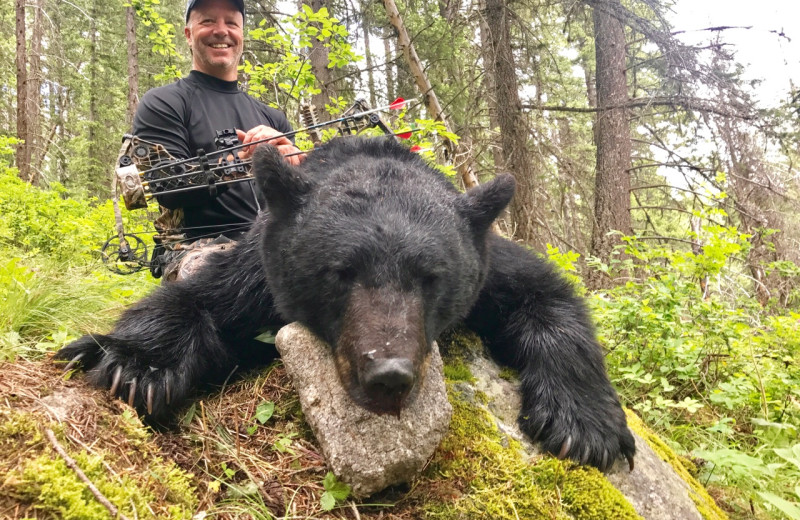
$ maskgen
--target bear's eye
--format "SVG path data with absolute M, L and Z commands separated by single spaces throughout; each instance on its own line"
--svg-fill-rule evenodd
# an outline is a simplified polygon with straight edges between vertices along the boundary
M 339 280 L 340 281 L 346 283 L 350 283 L 354 282 L 357 275 L 357 270 L 351 266 L 341 267 L 334 270 L 334 273 Z
M 423 288 L 427 288 L 435 286 L 439 282 L 441 278 L 440 274 L 436 272 L 429 269 L 417 268 L 413 274 L 414 278 L 418 280 L 419 285 Z
M 439 281 L 440 278 L 435 274 L 430 273 L 425 275 L 421 277 L 421 283 L 422 287 L 430 287 L 436 285 Z

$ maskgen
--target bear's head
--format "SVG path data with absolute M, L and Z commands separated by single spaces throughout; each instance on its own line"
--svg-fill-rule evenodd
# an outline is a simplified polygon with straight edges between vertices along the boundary
M 287 164 L 273 146 L 260 146 L 253 157 L 257 188 L 268 209 L 257 227 L 262 235 L 262 253 L 269 289 L 284 320 L 301 322 L 331 345 L 341 380 L 356 403 L 374 413 L 396 415 L 413 399 L 421 383 L 434 339 L 446 328 L 466 316 L 482 288 L 488 267 L 486 240 L 491 224 L 513 197 L 514 181 L 508 174 L 461 195 L 448 180 L 392 139 L 337 139 L 313 151 L 298 169 Z

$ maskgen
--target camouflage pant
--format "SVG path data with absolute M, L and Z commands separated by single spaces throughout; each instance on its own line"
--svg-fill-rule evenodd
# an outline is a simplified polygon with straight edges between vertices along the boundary
M 162 285 L 188 277 L 206 263 L 210 254 L 214 252 L 226 250 L 235 246 L 236 242 L 224 236 L 212 238 L 202 238 L 190 243 L 179 243 L 171 246 L 161 257 L 162 268 L 163 272 L 162 279 Z

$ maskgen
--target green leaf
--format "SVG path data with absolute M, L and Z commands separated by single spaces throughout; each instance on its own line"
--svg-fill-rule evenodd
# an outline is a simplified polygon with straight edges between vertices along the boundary
M 792 520 L 800 520 L 800 508 L 796 503 L 788 501 L 772 493 L 766 492 L 758 492 L 758 494 L 764 501 L 777 509 Z
M 799 444 L 795 444 L 792 448 L 774 449 L 774 452 L 779 456 L 788 462 L 794 465 L 800 470 L 800 442 Z
M 350 494 L 351 489 L 347 484 L 340 482 L 332 472 L 328 472 L 323 479 L 323 488 L 326 490 L 321 497 L 320 503 L 323 510 L 329 511 L 335 507 L 336 503 L 344 501 Z
M 187 426 L 191 423 L 195 416 L 197 407 L 195 403 L 193 403 L 189 408 L 184 416 L 182 423 L 185 426 Z
M 336 504 L 336 500 L 331 494 L 331 493 L 326 491 L 322 495 L 320 500 L 320 504 L 323 511 L 329 511 L 333 509 Z
M 341 501 L 345 500 L 349 495 L 351 490 L 348 485 L 338 480 L 336 476 L 332 472 L 328 472 L 323 481 L 323 486 L 326 491 L 330 492 L 336 500 Z
M 262 401 L 257 407 L 255 414 L 255 418 L 259 423 L 264 424 L 272 417 L 275 409 L 275 403 L 271 401 Z

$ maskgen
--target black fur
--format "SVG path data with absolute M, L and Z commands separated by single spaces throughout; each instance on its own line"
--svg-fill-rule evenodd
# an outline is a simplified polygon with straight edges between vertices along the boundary
M 235 366 L 248 367 L 274 354 L 265 345 L 260 351 L 253 339 L 261 330 L 300 320 L 331 345 L 337 355 L 337 368 L 359 404 L 371 409 L 401 405 L 411 398 L 431 342 L 444 330 L 462 320 L 482 337 L 495 358 L 521 371 L 523 407 L 519 418 L 523 431 L 549 451 L 605 470 L 621 455 L 631 460 L 636 449 L 616 394 L 605 372 L 604 361 L 583 302 L 549 264 L 517 245 L 488 232 L 490 224 L 512 197 L 514 182 L 504 175 L 466 194 L 459 194 L 448 181 L 392 139 L 339 139 L 313 151 L 300 168 L 287 165 L 272 146 L 258 147 L 254 161 L 257 188 L 270 210 L 260 215 L 247 237 L 234 249 L 216 253 L 195 277 L 161 287 L 125 312 L 109 335 L 86 336 L 58 351 L 56 358 L 69 361 L 78 355 L 91 383 L 106 388 L 113 386 L 116 372 L 121 372 L 115 393 L 155 421 L 169 419 L 198 387 L 225 379 Z M 395 388 L 396 373 L 385 396 L 370 403 L 370 392 L 384 385 L 367 385 L 375 351 L 391 368 L 413 366 L 413 378 L 401 370 L 402 389 Z M 382 309 L 390 309 L 386 328 L 374 320 Z M 404 317 L 398 327 L 396 316 L 402 310 Z M 361 352 L 374 343 L 378 348 Z

